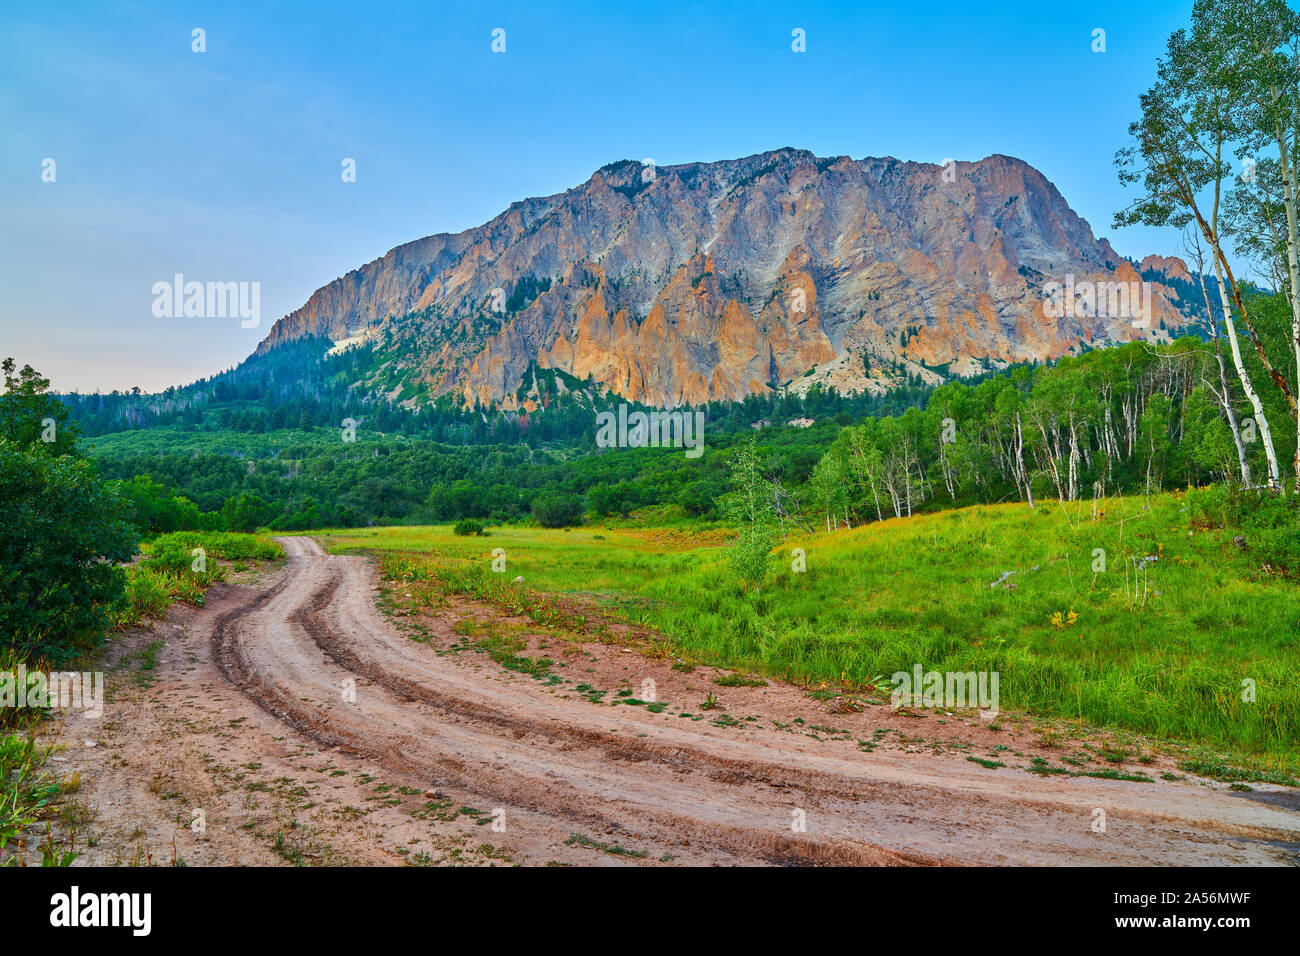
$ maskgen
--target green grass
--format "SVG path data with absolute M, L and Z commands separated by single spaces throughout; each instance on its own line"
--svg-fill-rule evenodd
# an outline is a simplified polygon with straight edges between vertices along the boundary
M 62 790 L 58 779 L 44 772 L 43 768 L 50 753 L 50 748 L 38 745 L 33 734 L 0 734 L 0 859 L 4 865 L 26 865 L 35 858 L 35 850 L 39 850 L 41 863 L 45 866 L 68 866 L 79 855 L 70 848 L 66 849 L 49 834 L 44 844 L 23 849 L 23 840 L 33 825 L 47 818 L 58 807 Z
M 1237 782 L 1246 781 L 1272 783 L 1290 786 L 1300 786 L 1300 781 L 1286 773 L 1262 771 L 1227 765 L 1221 761 L 1208 759 L 1194 759 L 1180 762 L 1180 769 L 1203 776 L 1226 782 Z
M 125 602 L 113 614 L 113 626 L 121 627 L 137 623 L 147 618 L 162 618 L 173 602 L 180 601 L 202 606 L 207 586 L 224 578 L 228 566 L 250 567 L 258 560 L 276 560 L 283 552 L 268 536 L 219 532 L 177 532 L 158 536 L 141 545 L 142 559 L 128 569 Z M 195 549 L 201 549 L 206 553 L 196 569 Z
M 729 674 L 717 678 L 713 681 L 716 685 L 726 687 L 755 687 L 766 686 L 767 682 L 761 678 L 752 677 L 742 674 Z
M 1196 744 L 1287 770 L 1300 766 L 1300 657 L 1295 651 L 1300 589 L 1233 546 L 1233 529 L 1192 530 L 1183 494 L 1107 500 L 1104 517 L 1092 521 L 1090 504 L 1075 503 L 1067 515 L 1055 501 L 1033 512 L 1022 504 L 973 507 L 789 539 L 772 554 L 772 575 L 759 593 L 742 589 L 728 569 L 723 532 L 593 526 L 569 531 L 500 527 L 487 539 L 455 537 L 448 527 L 376 528 L 325 533 L 332 551 L 378 551 L 387 575 L 490 600 L 547 624 L 549 618 L 583 624 L 574 607 L 596 606 L 605 614 L 659 631 L 677 657 L 811 685 L 868 691 L 897 670 L 995 671 L 1000 674 L 1000 707 Z M 791 573 L 790 548 L 807 549 L 807 573 Z M 489 571 L 494 547 L 506 551 L 506 573 Z M 1106 571 L 1091 571 L 1096 548 L 1106 551 Z M 1256 701 L 1243 702 L 1243 680 L 1255 681 Z M 1135 585 L 1134 561 L 1155 555 Z M 989 587 L 1007 571 L 1014 571 L 1003 586 Z
M 177 570 L 192 568 L 194 549 L 203 549 L 209 558 L 214 557 L 225 561 L 249 563 L 256 560 L 277 560 L 282 554 L 280 547 L 272 541 L 269 535 L 260 535 L 225 532 L 206 532 L 186 531 L 159 535 L 142 545 L 145 562 L 153 566 Z
M 526 648 L 526 641 L 522 638 L 491 635 L 477 642 L 476 646 L 487 653 L 494 660 L 505 668 L 542 680 L 550 676 L 550 668 L 553 663 L 549 658 L 532 658 L 516 653 Z
M 608 844 L 588 837 L 582 834 L 574 833 L 564 841 L 566 845 L 577 846 L 593 849 L 612 855 L 641 859 L 648 858 L 648 851 L 628 849 L 618 844 Z

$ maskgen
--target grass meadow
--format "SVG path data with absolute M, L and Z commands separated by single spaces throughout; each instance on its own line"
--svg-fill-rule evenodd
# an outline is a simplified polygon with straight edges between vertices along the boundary
M 1195 522 L 1185 495 L 1176 494 L 1108 499 L 1093 512 L 1092 502 L 1030 509 L 1022 504 L 979 506 L 790 538 L 772 553 L 770 578 L 758 591 L 741 589 L 727 562 L 727 531 L 588 526 L 568 531 L 495 526 L 483 537 L 456 537 L 448 526 L 384 528 L 323 532 L 320 537 L 334 553 L 375 552 L 389 577 L 437 577 L 445 587 L 509 603 L 529 594 L 570 599 L 662 633 L 674 654 L 694 662 L 744 669 L 806 685 L 859 693 L 883 686 L 895 670 L 998 671 L 1002 709 L 1161 737 L 1287 773 L 1300 766 L 1300 588 L 1233 541 L 1235 532 Z M 505 572 L 492 572 L 493 548 L 505 551 Z M 795 572 L 795 547 L 806 554 L 806 571 Z

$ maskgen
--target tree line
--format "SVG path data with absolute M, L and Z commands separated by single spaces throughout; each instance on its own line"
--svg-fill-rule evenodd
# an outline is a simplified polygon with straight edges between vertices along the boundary
M 804 489 L 807 507 L 829 529 L 859 522 L 912 515 L 919 509 L 1020 499 L 1032 507 L 1047 498 L 1065 502 L 1123 492 L 1150 492 L 1249 476 L 1268 456 L 1250 418 L 1239 419 L 1234 433 L 1227 415 L 1238 395 L 1225 406 L 1218 396 L 1219 368 L 1212 346 L 1191 336 L 1169 345 L 1134 343 L 1064 358 L 1051 367 L 1021 370 L 974 385 L 950 383 L 935 389 L 926 407 L 845 427 L 815 466 Z
M 1300 422 L 1296 399 L 1300 389 L 1300 261 L 1297 257 L 1300 144 L 1300 17 L 1282 0 L 1196 0 L 1189 27 L 1174 31 L 1157 66 L 1157 80 L 1140 98 L 1140 117 L 1129 127 L 1133 143 L 1116 153 L 1120 181 L 1139 189 L 1138 197 L 1115 217 L 1116 226 L 1142 224 L 1183 228 L 1189 258 L 1200 276 L 1199 289 L 1211 318 L 1209 332 L 1219 372 L 1213 390 L 1235 444 L 1241 482 L 1279 487 L 1289 463 L 1292 483 L 1300 491 Z M 1248 418 L 1263 452 L 1263 470 L 1252 468 L 1239 418 Z M 1251 298 L 1251 284 L 1235 272 L 1231 253 L 1253 271 L 1269 295 Z

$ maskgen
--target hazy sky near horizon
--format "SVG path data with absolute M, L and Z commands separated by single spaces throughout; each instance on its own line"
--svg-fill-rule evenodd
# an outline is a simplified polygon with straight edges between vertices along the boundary
M 314 290 L 407 240 L 481 225 L 520 198 L 563 192 L 614 159 L 651 159 L 661 165 L 732 158 L 790 145 L 824 156 L 886 156 L 937 163 L 1004 153 L 1041 169 L 1080 215 L 1123 256 L 1182 253 L 1173 230 L 1112 229 L 1111 216 L 1134 196 L 1117 182 L 1113 162 L 1170 31 L 1187 23 L 1192 2 L 992 3 L 429 3 L 59 3 L 7 0 L 0 29 L 0 351 L 51 376 L 57 390 L 163 389 L 227 369 L 246 357 L 280 317 L 303 304 Z M 153 285 L 178 273 L 188 280 L 260 282 L 261 325 L 243 329 L 238 318 L 155 318 Z M 506 30 L 506 53 L 492 53 L 492 30 Z M 807 53 L 790 50 L 794 28 L 805 30 Z M 356 182 L 341 181 L 343 159 L 356 159 Z M 1094 28 L 1106 30 L 1106 53 L 1092 52 Z M 205 30 L 206 53 L 192 52 L 193 29 Z M 55 160 L 55 182 L 41 181 L 45 159 Z

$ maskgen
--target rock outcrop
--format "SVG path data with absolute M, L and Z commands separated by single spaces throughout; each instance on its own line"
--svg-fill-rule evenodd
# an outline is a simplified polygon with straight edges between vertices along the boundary
M 941 166 L 887 159 L 819 158 L 804 150 L 784 149 L 736 160 L 652 168 L 628 160 L 603 167 L 587 182 L 562 194 L 519 202 L 484 227 L 410 242 L 318 290 L 302 308 L 275 323 L 260 352 L 305 335 L 384 342 L 389 360 L 434 394 L 458 393 L 471 401 L 514 407 L 529 365 L 560 370 L 639 402 L 664 406 L 733 399 L 774 388 L 883 389 L 906 370 L 929 380 L 1017 361 L 1052 359 L 1087 346 L 1176 334 L 1184 322 L 1172 289 L 1157 283 L 1142 314 L 1133 314 L 1139 294 L 1118 312 L 1070 300 L 1066 309 L 1047 304 L 1053 285 L 1075 289 L 1142 281 L 1134 268 L 1094 234 L 1046 178 L 1024 162 L 1002 155 Z M 1141 265 L 1185 277 L 1181 260 L 1148 257 Z

